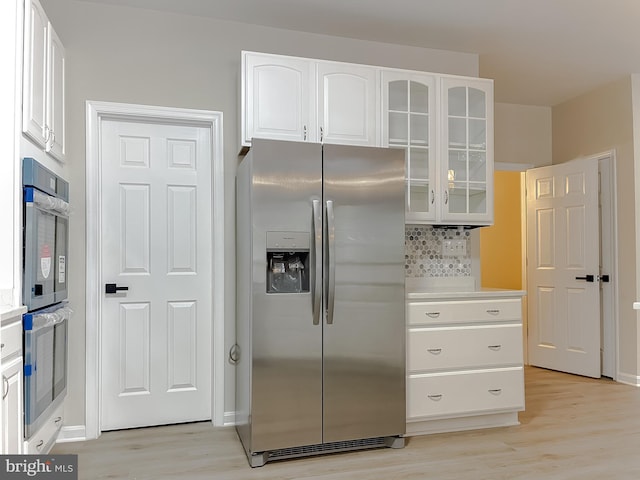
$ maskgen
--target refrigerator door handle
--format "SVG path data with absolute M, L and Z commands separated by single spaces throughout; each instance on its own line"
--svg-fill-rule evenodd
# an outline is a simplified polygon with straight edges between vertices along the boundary
M 313 251 L 315 257 L 312 288 L 312 303 L 313 325 L 319 325 L 320 321 L 321 306 L 320 303 L 321 299 L 322 283 L 322 216 L 320 200 L 312 200 L 312 220 L 313 242 Z
M 335 296 L 335 222 L 333 201 L 329 200 L 326 203 L 327 225 L 327 244 L 328 256 L 326 276 L 327 282 L 327 291 L 326 296 L 327 300 L 326 309 L 326 322 L 328 325 L 333 324 L 333 320 Z

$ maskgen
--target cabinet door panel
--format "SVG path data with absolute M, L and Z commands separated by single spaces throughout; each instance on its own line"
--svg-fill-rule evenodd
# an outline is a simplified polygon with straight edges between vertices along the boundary
M 443 144 L 447 149 L 443 151 L 440 178 L 442 201 L 441 223 L 452 224 L 489 225 L 493 223 L 493 84 L 485 79 L 471 79 L 452 77 L 442 77 L 442 115 L 441 119 Z
M 64 48 L 59 38 L 49 23 L 48 33 L 49 37 L 48 46 L 48 50 L 49 66 L 47 76 L 47 93 L 49 96 L 47 100 L 47 123 L 51 132 L 46 147 L 53 156 L 59 160 L 64 160 L 66 152 L 65 135 L 65 113 L 64 109 L 65 103 L 65 53 Z
M 46 87 L 48 24 L 48 20 L 41 6 L 37 0 L 26 1 L 25 10 L 24 61 L 23 84 L 23 132 L 26 134 L 40 146 L 45 148 L 46 102 Z
M 375 68 L 362 66 L 325 62 L 319 62 L 317 67 L 318 105 L 321 141 L 328 143 L 377 146 L 377 72 Z
M 244 64 L 243 73 L 244 77 L 243 108 L 243 145 L 250 145 L 252 137 L 299 141 L 314 141 L 315 122 L 311 122 L 312 114 L 310 107 L 314 92 L 312 72 L 313 64 L 311 60 L 255 54 L 246 52 L 243 58 Z
M 22 357 L 20 356 L 9 363 L 2 369 L 2 383 L 3 387 L 2 410 L 1 414 L 3 427 L 2 432 L 2 454 L 21 454 L 23 450 L 23 391 L 22 368 Z
M 406 180 L 406 218 L 407 222 L 420 221 L 435 221 L 438 207 L 435 192 L 437 175 L 436 170 L 436 77 L 430 75 L 398 70 L 384 70 L 381 77 L 382 89 L 382 145 L 405 149 L 406 166 L 405 170 Z

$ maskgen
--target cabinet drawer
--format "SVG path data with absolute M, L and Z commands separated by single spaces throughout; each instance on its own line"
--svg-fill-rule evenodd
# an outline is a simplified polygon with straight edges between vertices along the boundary
M 16 354 L 20 355 L 22 351 L 22 322 L 18 321 L 1 327 L 0 335 L 0 357 L 4 359 Z
M 445 374 L 427 374 L 410 376 L 407 386 L 407 418 L 426 417 L 437 417 L 454 416 L 494 411 L 515 410 L 524 410 L 524 385 L 523 370 L 520 366 L 515 368 L 476 372 L 460 372 Z
M 54 445 L 63 423 L 63 415 L 64 405 L 62 404 L 57 408 L 42 427 L 34 434 L 29 439 L 24 442 L 24 454 L 47 454 Z
M 408 322 L 410 325 L 423 324 L 491 322 L 515 320 L 521 320 L 521 299 L 504 299 L 439 302 L 408 302 L 407 307 Z
M 479 368 L 493 366 L 521 365 L 523 361 L 522 342 L 522 328 L 520 324 L 490 325 L 474 327 L 430 328 L 415 328 L 409 330 L 408 347 L 408 371 L 415 371 L 470 368 Z

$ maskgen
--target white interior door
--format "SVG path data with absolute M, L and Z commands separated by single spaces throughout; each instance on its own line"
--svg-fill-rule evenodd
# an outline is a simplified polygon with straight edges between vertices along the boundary
M 527 201 L 528 319 L 529 323 L 528 340 L 529 361 L 531 365 L 597 378 L 601 377 L 600 336 L 599 238 L 598 189 L 598 163 L 596 157 L 530 170 L 526 172 Z
M 101 254 L 102 306 L 101 357 L 101 429 L 106 430 L 211 419 L 212 280 L 211 173 L 211 131 L 204 127 L 112 120 L 103 120 L 101 127 L 100 163 L 101 169 L 102 250 Z M 104 293 L 107 283 L 129 288 L 114 294 Z

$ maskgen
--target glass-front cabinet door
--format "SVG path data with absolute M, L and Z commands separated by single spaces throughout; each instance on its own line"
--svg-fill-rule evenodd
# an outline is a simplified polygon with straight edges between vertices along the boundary
M 383 145 L 393 148 L 400 148 L 405 151 L 406 197 L 406 221 L 435 221 L 437 213 L 439 199 L 436 193 L 436 121 L 436 79 L 432 76 L 399 71 L 382 71 L 383 97 Z
M 464 79 L 444 77 L 442 81 L 443 134 L 442 163 L 440 178 L 442 186 L 442 222 L 489 224 L 493 222 L 493 84 L 491 80 L 477 79 Z

